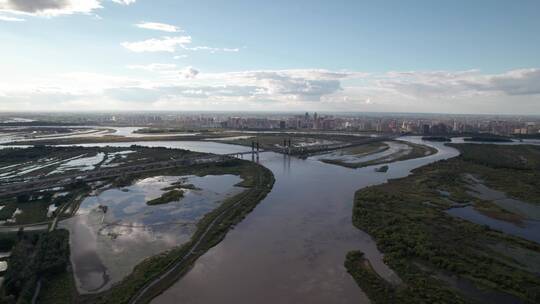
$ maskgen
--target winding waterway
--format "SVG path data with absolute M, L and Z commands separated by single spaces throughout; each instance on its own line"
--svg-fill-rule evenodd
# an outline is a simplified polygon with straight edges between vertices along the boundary
M 259 162 L 274 172 L 276 182 L 271 192 L 246 219 L 229 232 L 224 240 L 201 257 L 184 277 L 152 302 L 158 304 L 179 303 L 369 303 L 368 299 L 346 271 L 343 265 L 346 253 L 351 250 L 361 249 L 380 275 L 388 281 L 399 281 L 398 277 L 384 263 L 375 243 L 369 235 L 354 227 L 351 222 L 353 197 L 356 190 L 369 186 L 384 183 L 389 179 L 408 176 L 411 170 L 439 160 L 457 156 L 458 151 L 439 142 L 425 143 L 418 137 L 404 137 L 403 140 L 434 146 L 439 150 L 437 154 L 417 159 L 390 163 L 388 173 L 376 173 L 373 166 L 359 169 L 351 169 L 320 162 L 314 159 L 301 160 L 270 152 L 261 153 Z M 134 144 L 153 147 L 158 146 L 221 154 L 249 151 L 248 147 L 203 141 L 153 141 L 137 142 L 135 137 L 133 142 L 93 144 L 87 144 L 82 146 L 115 146 L 128 147 Z M 371 157 L 384 156 L 381 151 Z M 454 139 L 458 144 L 461 139 Z
M 419 137 L 405 137 L 400 139 L 436 147 L 439 153 L 427 157 L 391 163 L 386 173 L 374 172 L 374 166 L 357 169 L 351 169 L 323 163 L 313 159 L 302 160 L 270 152 L 261 153 L 259 162 L 274 172 L 276 180 L 274 187 L 267 197 L 244 220 L 228 233 L 224 240 L 197 260 L 194 266 L 185 276 L 152 302 L 157 304 L 180 303 L 369 303 L 368 299 L 346 271 L 343 265 L 346 253 L 351 250 L 361 249 L 380 275 L 390 281 L 399 281 L 397 277 L 382 261 L 382 257 L 371 237 L 353 226 L 351 220 L 354 191 L 362 188 L 383 183 L 392 178 L 400 178 L 409 175 L 411 170 L 439 160 L 458 156 L 458 151 L 439 142 L 422 142 Z M 248 147 L 203 141 L 152 141 L 137 142 L 135 137 L 134 142 L 122 143 L 88 144 L 83 146 L 116 146 L 127 147 L 133 144 L 154 147 L 158 146 L 221 154 L 249 151 Z M 515 142 L 507 144 L 539 144 L 533 141 Z M 459 144 L 459 138 L 452 141 Z
M 457 151 L 440 143 L 428 143 L 439 149 L 439 153 L 423 158 L 391 163 L 387 173 L 376 173 L 373 166 L 356 170 L 323 163 L 315 160 L 302 160 L 270 152 L 261 153 L 259 162 L 274 172 L 276 182 L 271 192 L 246 219 L 229 232 L 224 240 L 201 257 L 189 273 L 160 296 L 154 299 L 153 303 L 358 303 L 370 302 L 346 271 L 343 265 L 346 253 L 351 250 L 360 249 L 366 253 L 376 271 L 389 281 L 400 280 L 382 261 L 382 257 L 371 237 L 353 226 L 351 221 L 354 192 L 361 188 L 386 182 L 390 178 L 406 177 L 413 169 L 441 159 L 457 156 Z M 207 142 L 156 142 L 137 142 L 136 145 L 161 146 L 222 154 L 243 151 L 248 148 L 232 145 Z M 420 143 L 419 137 L 409 137 L 404 140 Z M 128 146 L 135 143 L 114 143 L 113 146 Z

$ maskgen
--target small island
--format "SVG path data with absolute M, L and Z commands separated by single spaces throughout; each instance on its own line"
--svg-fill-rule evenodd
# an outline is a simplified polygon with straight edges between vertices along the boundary
M 157 205 L 166 204 L 170 202 L 177 201 L 184 197 L 184 191 L 180 189 L 173 189 L 175 190 L 171 190 L 164 193 L 159 197 L 155 199 L 153 199 L 147 202 L 147 205 Z
M 377 168 L 375 168 L 375 172 L 384 173 L 388 171 L 389 167 L 388 165 L 385 165 Z

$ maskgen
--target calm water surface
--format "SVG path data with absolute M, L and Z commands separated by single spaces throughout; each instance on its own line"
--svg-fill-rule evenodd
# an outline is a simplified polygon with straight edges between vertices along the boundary
M 233 186 L 242 180 L 237 176 L 231 175 L 209 176 L 204 177 L 192 176 L 160 176 L 142 179 L 130 186 L 122 189 L 113 188 L 88 197 L 83 201 L 75 216 L 63 221 L 58 225 L 70 231 L 71 260 L 79 292 L 83 294 L 104 291 L 133 271 L 134 266 L 146 258 L 180 245 L 188 241 L 196 229 L 196 224 L 204 215 L 218 206 L 226 198 L 242 191 L 244 189 Z M 197 189 L 184 189 L 184 197 L 180 200 L 160 205 L 150 206 L 145 202 L 160 197 L 164 192 L 164 188 L 180 180 L 187 184 L 193 184 Z M 106 212 L 98 206 L 107 206 Z
M 504 232 L 508 234 L 520 237 L 535 242 L 540 243 L 540 221 L 534 220 L 523 220 L 518 224 L 492 218 L 481 213 L 471 206 L 460 208 L 453 208 L 448 210 L 447 213 L 453 216 L 455 216 L 480 225 L 487 225 L 492 229 Z
M 540 243 L 540 208 L 538 205 L 522 201 L 508 197 L 505 193 L 491 188 L 487 186 L 480 180 L 473 177 L 469 177 L 469 189 L 468 194 L 483 200 L 487 200 L 492 202 L 501 208 L 518 215 L 524 218 L 518 223 L 505 221 L 493 218 L 483 214 L 478 211 L 471 206 L 460 208 L 453 208 L 447 211 L 448 214 L 464 219 L 468 221 L 482 225 L 486 225 L 493 229 L 530 240 L 534 242 Z

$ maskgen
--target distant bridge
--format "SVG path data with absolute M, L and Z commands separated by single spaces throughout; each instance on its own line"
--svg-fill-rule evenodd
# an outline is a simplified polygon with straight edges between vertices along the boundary
M 361 137 L 356 140 L 347 142 L 341 142 L 326 144 L 322 144 L 299 146 L 293 146 L 291 143 L 291 139 L 284 136 L 282 145 L 276 145 L 272 146 L 266 145 L 264 146 L 265 150 L 260 148 L 264 145 L 260 145 L 258 141 L 252 141 L 251 147 L 251 151 L 240 152 L 225 154 L 227 156 L 239 158 L 243 158 L 243 155 L 250 155 L 259 157 L 259 152 L 272 151 L 278 153 L 292 155 L 303 156 L 341 149 L 377 142 L 392 140 L 399 136 L 364 137 Z
M 255 154 L 258 158 L 259 154 L 260 153 L 265 152 L 264 150 L 260 150 L 258 151 L 253 151 L 239 152 L 224 154 L 221 156 L 225 156 L 239 158 L 243 158 L 244 155 L 250 155 L 255 156 Z

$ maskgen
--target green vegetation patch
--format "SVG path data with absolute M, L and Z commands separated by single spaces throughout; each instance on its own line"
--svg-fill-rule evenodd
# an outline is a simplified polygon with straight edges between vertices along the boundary
M 157 205 L 164 204 L 175 201 L 179 201 L 180 199 L 184 197 L 184 190 L 175 189 L 171 190 L 164 193 L 159 197 L 155 199 L 151 200 L 147 202 L 147 205 Z
M 77 296 L 77 291 L 72 271 L 64 271 L 66 272 L 52 274 L 42 277 L 41 282 L 41 287 L 40 292 L 38 296 L 37 303 L 44 304 L 65 304 L 74 303 Z
M 536 203 L 540 204 L 540 147 L 531 145 L 496 145 L 462 144 L 459 145 L 451 144 L 449 145 L 460 150 L 461 154 L 459 159 L 464 161 L 467 168 L 471 173 L 476 173 L 485 183 L 488 186 L 504 192 L 509 196 L 532 203 Z
M 345 266 L 374 303 L 475 303 L 499 297 L 512 302 L 538 303 L 540 299 L 540 278 L 520 261 L 516 252 L 526 252 L 530 255 L 540 253 L 540 245 L 536 243 L 491 230 L 486 227 L 452 217 L 445 212 L 449 207 L 462 203 L 472 203 L 475 208 L 496 214 L 507 216 L 506 220 L 515 220 L 505 211 L 496 209 L 490 202 L 477 200 L 467 194 L 467 181 L 460 177 L 466 172 L 479 176 L 487 181 L 498 181 L 500 186 L 505 179 L 526 185 L 535 181 L 529 180 L 535 175 L 523 169 L 508 168 L 508 158 L 502 158 L 500 164 L 492 154 L 504 153 L 514 154 L 509 160 L 526 154 L 531 163 L 538 161 L 536 149 L 526 146 L 456 145 L 463 153 L 461 157 L 435 163 L 415 170 L 413 175 L 402 179 L 392 180 L 386 184 L 362 189 L 356 193 L 353 214 L 354 225 L 370 234 L 376 240 L 379 250 L 384 253 L 386 263 L 399 275 L 404 283 L 398 287 L 391 287 L 366 267 L 361 254 L 357 252 L 349 253 Z M 471 288 L 461 289 L 454 283 L 452 277 L 470 282 Z M 495 248 L 513 248 L 506 251 Z M 441 190 L 448 194 L 441 196 Z M 527 186 L 518 187 L 523 190 Z
M 450 290 L 438 284 L 434 284 L 433 280 L 418 281 L 419 285 L 412 288 L 408 286 L 394 286 L 387 282 L 377 274 L 371 266 L 368 260 L 364 258 L 364 254 L 360 251 L 352 251 L 347 254 L 345 265 L 346 269 L 357 282 L 361 288 L 368 296 L 371 302 L 375 304 L 400 303 L 408 303 L 412 304 L 421 303 L 464 303 L 464 300 Z
M 493 145 L 469 144 L 449 144 L 449 145 L 461 151 L 461 158 L 464 160 L 497 169 L 532 170 L 540 170 L 540 147 L 532 145 L 519 145 L 519 149 L 514 145 Z
M 9 267 L 5 275 L 5 281 L 2 287 L 2 293 L 6 302 L 30 303 L 38 283 L 43 277 L 46 281 L 54 276 L 65 274 L 69 261 L 69 232 L 65 230 L 56 230 L 51 232 L 40 234 L 27 234 L 21 232 L 17 234 L 17 240 L 15 245 L 12 249 L 8 262 Z

